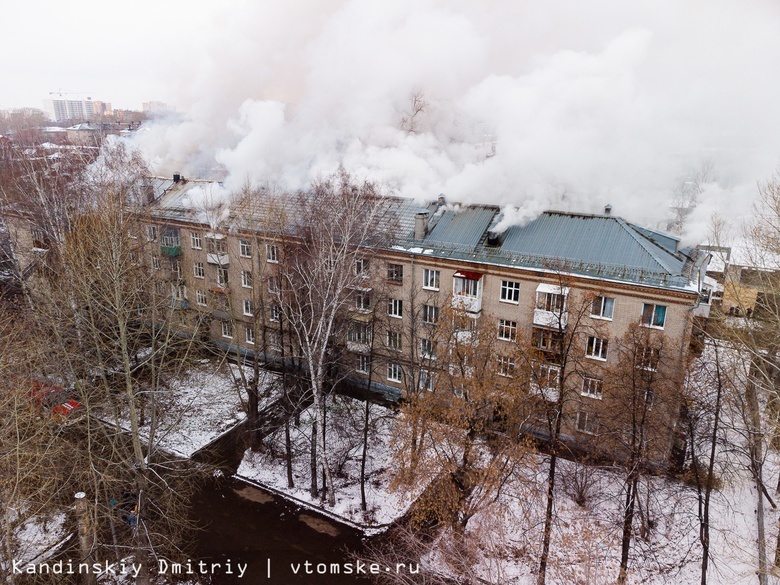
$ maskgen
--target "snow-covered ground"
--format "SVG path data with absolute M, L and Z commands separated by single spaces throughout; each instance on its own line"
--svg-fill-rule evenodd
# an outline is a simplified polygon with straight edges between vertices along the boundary
M 178 377 L 166 380 L 157 393 L 159 418 L 155 435 L 155 443 L 157 447 L 180 457 L 188 458 L 201 449 L 246 419 L 245 404 L 246 392 L 241 388 L 238 365 L 205 360 Z M 276 396 L 273 385 L 277 375 L 261 370 L 260 391 L 269 390 L 263 404 L 269 403 Z M 123 429 L 128 432 L 131 424 L 124 411 L 119 421 Z M 150 421 L 148 417 L 141 429 L 143 440 L 148 440 Z M 243 367 L 247 380 L 251 375 L 251 368 Z M 103 413 L 102 419 L 110 423 L 110 416 Z
M 362 443 L 362 421 L 364 402 L 337 396 L 329 413 L 327 444 L 328 457 L 333 475 L 337 504 L 333 507 L 322 504 L 319 498 L 311 498 L 309 491 L 311 474 L 309 454 L 313 414 L 311 407 L 301 414 L 299 426 L 291 425 L 291 439 L 294 456 L 293 471 L 295 487 L 288 489 L 283 428 L 267 438 L 261 453 L 247 450 L 236 475 L 239 479 L 249 480 L 296 501 L 303 506 L 315 508 L 322 512 L 358 526 L 368 534 L 380 532 L 390 523 L 403 515 L 419 494 L 390 490 L 391 475 L 388 471 L 392 460 L 392 439 L 395 420 L 392 410 L 375 405 L 371 406 L 369 442 L 366 467 L 366 512 L 361 511 L 360 485 L 359 480 Z
M 66 516 L 65 511 L 50 515 L 39 515 L 29 519 L 15 528 L 13 543 L 13 558 L 20 564 L 45 561 L 58 550 L 59 546 L 71 536 L 66 529 Z

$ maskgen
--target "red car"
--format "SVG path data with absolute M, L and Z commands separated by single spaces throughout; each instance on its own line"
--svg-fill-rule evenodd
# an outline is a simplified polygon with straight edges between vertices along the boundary
M 39 381 L 34 381 L 33 386 L 32 394 L 37 406 L 51 411 L 53 415 L 61 417 L 67 417 L 76 410 L 80 409 L 82 405 L 74 399 L 69 397 L 65 389 L 61 386 Z

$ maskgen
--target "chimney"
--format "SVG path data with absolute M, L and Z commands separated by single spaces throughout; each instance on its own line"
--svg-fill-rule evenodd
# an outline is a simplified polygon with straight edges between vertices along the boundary
M 423 211 L 416 213 L 415 218 L 414 239 L 418 241 L 423 240 L 427 234 L 428 226 L 428 211 Z
M 607 215 L 611 215 L 612 208 L 611 204 L 607 204 L 604 209 L 604 214 Z
M 174 172 L 173 177 L 173 179 L 174 183 L 178 183 L 180 181 L 181 177 L 180 173 L 178 172 Z
M 438 196 L 438 205 L 439 207 L 444 206 L 446 202 L 445 199 L 444 195 L 443 194 Z

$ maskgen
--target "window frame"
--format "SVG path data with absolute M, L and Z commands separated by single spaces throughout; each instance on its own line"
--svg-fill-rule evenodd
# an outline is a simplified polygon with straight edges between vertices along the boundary
M 403 284 L 403 276 L 404 268 L 403 264 L 393 263 L 387 262 L 387 281 L 391 283 L 398 284 Z
M 510 356 L 498 355 L 497 358 L 498 365 L 497 372 L 499 376 L 507 378 L 514 378 L 515 373 L 516 369 L 516 363 L 515 358 Z
M 386 346 L 388 350 L 402 352 L 402 337 L 401 332 L 390 329 L 386 330 Z
M 245 325 L 245 342 L 254 346 L 256 338 L 254 328 L 250 325 Z
M 277 244 L 270 243 L 266 243 L 266 262 L 268 263 L 279 264 L 279 252 Z
M 499 319 L 498 324 L 498 339 L 504 341 L 515 342 L 517 341 L 518 325 L 517 321 L 515 321 L 504 319 Z
M 217 272 L 216 281 L 217 285 L 223 287 L 227 287 L 229 283 L 229 272 L 227 267 L 217 266 Z
M 207 295 L 204 291 L 200 289 L 196 289 L 196 301 L 197 305 L 202 306 L 208 306 L 208 299 Z
M 422 288 L 425 290 L 436 291 L 440 291 L 441 275 L 441 271 L 436 269 L 423 268 L 423 284 Z
M 595 436 L 599 434 L 599 418 L 597 414 L 584 410 L 579 410 L 577 414 L 577 419 L 575 425 L 577 431 L 590 435 Z M 595 430 L 593 427 L 595 424 Z
M 367 355 L 358 353 L 356 354 L 357 364 L 355 368 L 355 372 L 362 374 L 370 374 L 371 362 L 370 357 Z
M 205 279 L 205 268 L 203 262 L 193 262 L 193 272 L 194 278 Z
M 438 306 L 425 304 L 427 305 L 423 305 L 422 317 L 422 321 L 424 324 L 433 325 L 437 324 L 439 321 L 440 310 Z
M 506 280 L 502 279 L 501 282 L 500 295 L 499 302 L 502 302 L 512 304 L 519 304 L 520 285 L 520 281 Z M 513 298 L 509 298 L 509 292 Z
M 253 289 L 253 275 L 251 271 L 247 270 L 241 270 L 242 280 L 242 288 Z
M 427 338 L 420 338 L 420 357 L 423 359 L 432 360 L 436 360 L 435 349 L 435 344 L 431 339 Z
M 652 303 L 643 303 L 643 306 L 641 318 L 641 326 L 650 328 L 662 330 L 664 329 L 668 305 L 663 305 Z M 660 325 L 656 324 L 659 312 L 658 311 L 659 307 L 663 309 L 662 314 L 662 321 Z M 648 313 L 648 307 L 652 307 L 650 311 Z
M 191 249 L 198 250 L 203 250 L 202 239 L 200 233 L 194 232 L 190 232 L 191 244 Z
M 587 358 L 603 361 L 607 361 L 609 340 L 595 336 L 589 336 L 587 341 L 585 354 Z
M 586 397 L 599 400 L 603 400 L 603 388 L 604 380 L 593 376 L 583 375 L 583 384 L 579 395 Z
M 615 298 L 598 295 L 591 304 L 591 309 L 590 318 L 612 321 L 614 317 L 614 312 Z M 608 306 L 609 308 L 609 315 L 604 314 Z M 594 308 L 598 306 L 598 312 L 594 312 Z
M 234 334 L 233 329 L 233 325 L 231 321 L 227 320 L 221 320 L 221 329 L 222 337 L 228 338 L 232 339 Z
M 387 365 L 387 380 L 392 382 L 401 383 L 402 381 L 402 369 L 401 365 L 395 362 L 389 362 Z
M 239 256 L 242 258 L 252 258 L 252 244 L 251 240 L 239 239 Z
M 253 317 L 255 316 L 254 311 L 254 307 L 251 299 L 243 299 L 242 304 L 243 314 L 244 316 Z
M 388 316 L 399 319 L 403 319 L 403 300 L 399 299 L 390 298 L 388 301 Z

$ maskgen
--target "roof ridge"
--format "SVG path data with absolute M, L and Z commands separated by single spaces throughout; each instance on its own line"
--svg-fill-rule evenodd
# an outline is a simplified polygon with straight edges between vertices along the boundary
M 627 231 L 653 259 L 669 274 L 676 274 L 669 266 L 656 252 L 659 250 L 673 256 L 669 251 L 654 242 L 637 230 L 627 221 L 620 217 L 613 217 L 613 219 Z

